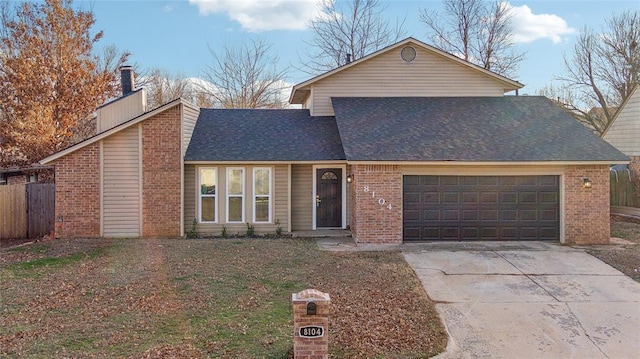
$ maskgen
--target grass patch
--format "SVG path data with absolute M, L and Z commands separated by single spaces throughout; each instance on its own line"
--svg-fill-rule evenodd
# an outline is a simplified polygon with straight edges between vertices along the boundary
M 35 276 L 4 276 L 0 284 L 0 329 L 0 357 L 37 357 L 52 353 L 64 357 L 122 357 L 145 358 L 174 357 L 203 358 L 287 358 L 293 343 L 291 294 L 307 288 L 316 288 L 331 294 L 332 312 L 329 331 L 331 356 L 335 358 L 430 357 L 444 350 L 447 338 L 438 316 L 416 277 L 399 253 L 333 253 L 319 251 L 314 241 L 285 239 L 269 240 L 252 239 L 234 240 L 136 240 L 114 241 L 113 245 L 98 245 L 95 241 L 77 242 L 50 242 L 46 257 L 14 262 L 0 266 L 0 270 L 39 274 Z M 361 328 L 370 328 L 364 335 Z
M 61 257 L 46 257 L 23 262 L 16 263 L 9 266 L 7 268 L 16 271 L 20 270 L 29 271 L 45 267 L 48 268 L 60 267 L 76 263 L 84 259 L 91 259 L 103 255 L 105 251 L 104 247 L 87 252 L 77 253 Z

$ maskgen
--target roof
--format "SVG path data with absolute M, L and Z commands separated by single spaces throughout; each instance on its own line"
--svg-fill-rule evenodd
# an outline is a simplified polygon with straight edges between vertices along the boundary
M 508 96 L 504 97 L 447 97 L 343 98 L 331 98 L 346 157 L 350 161 L 434 161 L 511 162 L 565 161 L 592 162 L 597 161 L 626 162 L 629 158 L 598 137 L 545 97 L 535 96 Z
M 285 161 L 289 162 L 308 161 L 345 160 L 344 154 L 334 117 L 311 117 L 307 109 L 201 109 L 192 137 L 185 156 L 185 161 Z
M 51 162 L 64 156 L 105 138 L 111 135 L 134 125 L 177 105 L 182 105 L 192 107 L 193 106 L 181 98 L 178 98 L 162 105 L 156 108 L 146 112 L 134 118 L 84 140 L 43 159 L 39 162 L 42 164 L 46 164 Z
M 524 85 L 518 82 L 474 64 L 449 53 L 420 41 L 412 37 L 409 37 L 405 39 L 361 58 L 324 73 L 298 84 L 294 85 L 291 92 L 289 100 L 290 104 L 301 104 L 309 91 L 309 86 L 314 83 L 366 61 L 381 54 L 406 45 L 411 44 L 422 48 L 430 52 L 448 59 L 454 62 L 461 64 L 501 82 L 505 84 L 505 92 L 522 88 Z

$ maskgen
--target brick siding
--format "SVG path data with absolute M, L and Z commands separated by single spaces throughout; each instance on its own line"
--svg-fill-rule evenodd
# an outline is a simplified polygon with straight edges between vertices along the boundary
M 395 244 L 402 243 L 402 180 L 401 167 L 397 165 L 352 165 L 353 178 L 351 194 L 352 198 L 351 223 L 352 233 L 357 243 L 386 243 Z
M 592 165 L 590 166 L 567 166 L 564 173 L 564 222 L 565 236 L 564 243 L 569 245 L 578 244 L 600 244 L 609 242 L 610 234 L 610 178 L 608 165 Z M 592 183 L 592 188 L 583 188 L 583 180 L 586 176 Z
M 142 237 L 164 237 L 180 235 L 181 190 L 181 148 L 180 111 L 181 107 L 178 105 L 142 122 L 143 198 Z
M 56 184 L 55 191 L 55 237 L 60 238 L 89 237 L 100 237 L 100 183 L 99 168 L 100 148 L 98 143 L 95 143 L 69 154 L 55 161 Z

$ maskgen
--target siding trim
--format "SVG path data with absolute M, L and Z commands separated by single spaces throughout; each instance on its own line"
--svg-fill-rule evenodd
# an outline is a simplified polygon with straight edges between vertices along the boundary
M 139 164 L 138 162 L 139 169 L 138 173 L 139 179 L 139 227 L 140 225 L 139 231 L 141 237 L 143 235 L 142 230 L 144 221 L 143 210 L 144 206 L 143 195 L 143 142 L 143 134 L 142 125 L 140 122 L 137 127 L 138 137 L 138 148 Z
M 287 176 L 288 174 L 287 183 L 287 232 L 292 232 L 292 226 L 291 222 L 292 218 L 292 185 L 291 187 L 292 181 L 292 165 L 288 163 L 287 168 Z
M 628 161 L 534 161 L 528 162 L 506 161 L 497 162 L 487 161 L 426 161 L 422 162 L 418 161 L 347 161 L 347 164 L 352 165 L 408 165 L 431 166 L 515 166 L 544 166 L 577 165 L 600 165 L 623 164 L 628 164 L 630 160 Z
M 559 239 L 561 244 L 565 244 L 565 196 L 565 181 L 566 174 L 564 173 L 559 176 L 559 217 L 560 222 L 559 225 Z
M 100 232 L 100 236 L 104 238 L 104 188 L 103 190 L 104 184 L 103 180 L 104 176 L 104 170 L 103 147 L 103 143 L 102 139 L 99 143 L 99 193 L 100 201 L 99 208 Z
M 210 161 L 184 161 L 184 164 L 189 165 L 208 165 L 212 164 L 227 165 L 254 165 L 258 166 L 262 165 L 295 164 L 334 164 L 338 165 L 347 163 L 347 160 L 307 161 L 222 161 L 212 160 Z

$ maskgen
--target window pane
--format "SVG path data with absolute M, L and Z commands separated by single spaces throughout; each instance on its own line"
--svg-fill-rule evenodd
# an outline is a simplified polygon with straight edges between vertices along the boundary
M 200 178 L 201 194 L 215 194 L 215 169 L 200 169 Z
M 255 218 L 256 222 L 269 222 L 269 197 L 255 197 Z
M 201 197 L 201 221 L 206 222 L 211 222 L 215 221 L 215 197 Z
M 329 171 L 326 172 L 325 171 L 321 177 L 322 180 L 336 180 L 338 179 L 337 175 L 333 172 Z
M 255 183 L 255 195 L 270 195 L 269 181 L 270 183 L 270 170 L 256 170 L 254 179 Z
M 229 200 L 228 211 L 228 222 L 242 222 L 243 218 L 242 217 L 242 197 L 229 197 L 228 202 Z
M 229 170 L 228 175 L 228 193 L 236 195 L 242 195 L 243 187 L 242 189 L 243 177 L 243 169 L 232 169 L 234 170 Z

